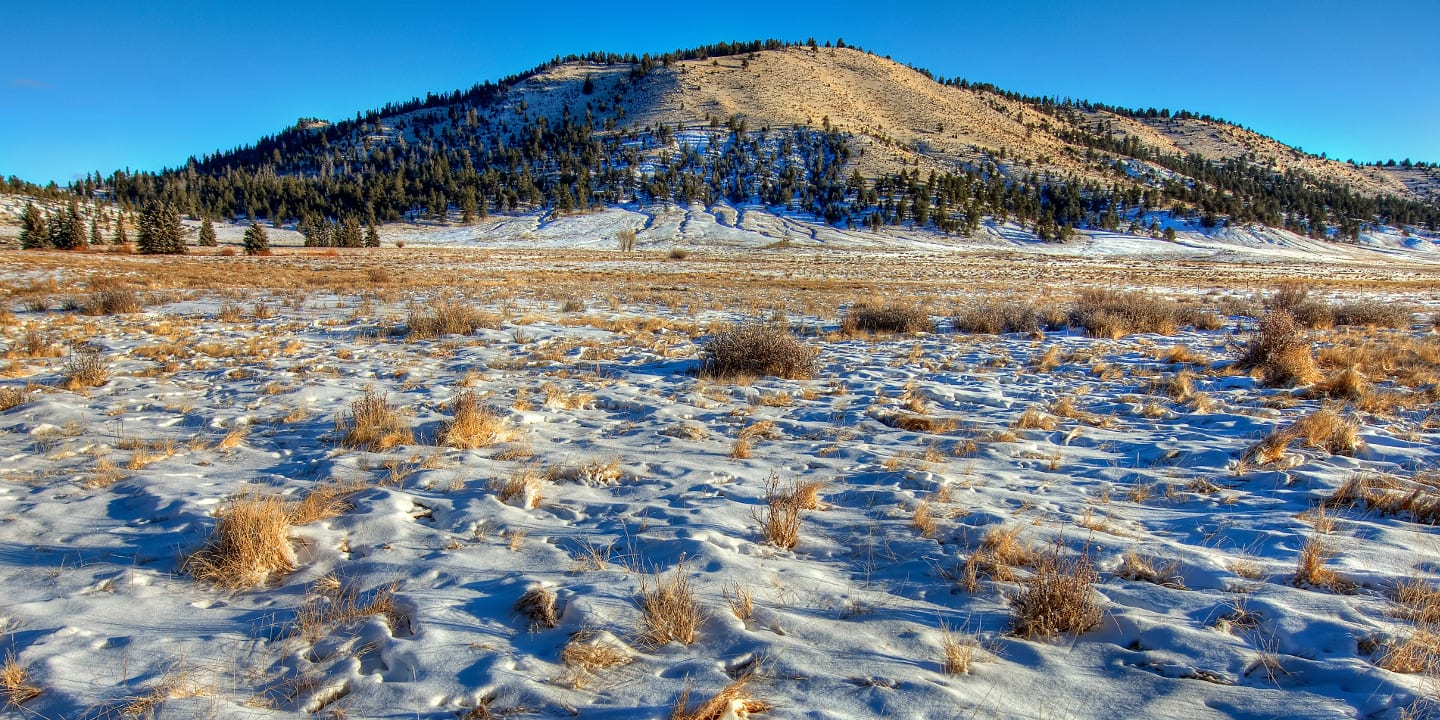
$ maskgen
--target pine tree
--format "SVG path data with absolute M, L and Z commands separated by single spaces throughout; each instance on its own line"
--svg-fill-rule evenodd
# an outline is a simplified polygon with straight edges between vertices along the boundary
M 263 227 L 256 222 L 252 222 L 251 226 L 247 229 L 244 235 L 244 250 L 247 255 L 260 255 L 269 253 L 269 246 L 267 233 Z
M 372 222 L 367 225 L 364 243 L 365 247 L 374 248 L 380 247 L 380 239 L 376 225 Z
M 199 232 L 197 244 L 204 247 L 214 247 L 218 244 L 215 230 L 213 224 L 209 218 L 205 218 L 202 222 Z
M 101 235 L 98 220 L 98 209 L 91 217 L 89 239 L 89 244 L 93 246 L 103 244 L 103 239 Z
M 125 215 L 122 213 L 116 216 L 115 229 L 112 238 L 112 245 L 117 246 L 121 246 L 128 243 L 128 236 L 125 227 L 126 220 Z
M 49 247 L 49 235 L 44 216 L 32 203 L 27 203 L 21 215 L 21 228 L 19 239 L 21 249 L 45 249 Z
M 136 249 L 143 254 L 184 254 L 186 250 L 178 211 L 170 204 L 152 200 L 142 211 L 139 222 L 139 236 Z
M 335 234 L 336 245 L 340 247 L 345 247 L 350 248 L 361 247 L 363 243 L 363 239 L 358 220 L 354 218 L 346 218 L 339 226 Z

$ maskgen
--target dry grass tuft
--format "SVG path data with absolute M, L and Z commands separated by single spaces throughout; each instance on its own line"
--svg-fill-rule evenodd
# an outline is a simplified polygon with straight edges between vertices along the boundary
M 1414 315 L 1413 309 L 1402 305 L 1372 300 L 1367 300 L 1341 304 L 1332 308 L 1335 325 L 1354 325 L 1375 327 L 1396 328 L 1408 327 L 1412 322 Z
M 397 445 L 414 443 L 414 437 L 410 427 L 403 414 L 396 408 L 388 404 L 387 394 L 372 387 L 365 390 L 364 395 L 352 403 L 348 412 L 343 412 L 335 419 L 335 431 L 342 434 L 341 446 L 377 452 L 383 451 Z
M 1146 293 L 1091 289 L 1083 290 L 1072 306 L 1070 316 L 1070 324 L 1083 328 L 1090 337 L 1115 339 L 1138 333 L 1175 334 L 1187 319 L 1186 309 L 1178 304 Z
M 133 289 L 117 286 L 109 286 L 94 291 L 82 299 L 80 305 L 80 310 L 83 314 L 96 316 L 101 315 L 124 314 L 140 312 L 144 309 L 139 296 Z
M 1291 583 L 1298 587 L 1312 587 L 1329 589 L 1336 592 L 1347 593 L 1354 590 L 1354 584 L 1342 578 L 1325 564 L 1335 554 L 1329 543 L 1318 537 L 1311 537 L 1302 548 L 1297 559 L 1296 571 Z
M 6 657 L 3 667 L 0 667 L 0 693 L 4 694 L 4 708 L 18 708 L 41 694 L 42 689 L 28 681 L 29 672 L 27 667 L 20 664 L 14 654 L 10 651 Z
M 1058 423 L 1057 418 L 1047 414 L 1034 407 L 1029 407 L 1011 426 L 1017 429 L 1037 429 L 1047 431 L 1054 430 Z
M 332 576 L 327 576 L 310 588 L 312 596 L 298 611 L 290 627 L 290 636 L 302 638 L 312 644 L 325 637 L 336 628 L 370 616 L 383 617 L 394 635 L 408 635 L 413 632 L 410 617 L 396 600 L 395 594 L 399 586 L 396 582 L 387 583 L 368 593 L 361 592 L 359 588 Z
M 562 682 L 574 689 L 583 689 L 591 684 L 599 671 L 622 666 L 632 662 L 632 658 L 621 648 L 603 639 L 594 631 L 583 629 L 572 634 L 560 654 L 560 661 L 567 671 Z
M 470 390 L 462 390 L 450 405 L 451 416 L 443 421 L 437 437 L 437 444 L 460 449 L 470 449 L 486 447 L 509 439 L 510 435 L 503 415 L 483 403 L 478 394 Z
M 844 315 L 840 328 L 841 332 L 848 336 L 867 334 L 910 334 L 924 332 L 933 332 L 935 328 L 928 315 L 920 308 L 912 306 L 896 304 L 873 304 L 861 302 L 852 305 Z
M 1398 607 L 1397 614 L 1401 617 L 1419 623 L 1430 625 L 1440 623 L 1440 589 L 1428 582 L 1418 579 L 1399 582 L 1391 592 L 1392 599 Z
M 720 379 L 742 377 L 773 376 L 788 379 L 807 379 L 815 374 L 815 352 L 783 328 L 764 325 L 746 325 L 716 332 L 705 347 L 699 372 L 704 376 Z
M 1242 457 L 1243 462 L 1252 462 L 1262 465 L 1270 465 L 1282 461 L 1291 442 L 1301 440 L 1305 446 L 1324 450 L 1333 455 L 1353 455 L 1362 445 L 1358 432 L 1358 426 L 1355 421 L 1344 418 L 1331 410 L 1322 408 L 1299 419 L 1291 425 L 1273 432 L 1247 450 Z
M 200 580 L 222 588 L 239 589 L 261 585 L 293 571 L 296 565 L 296 558 L 288 536 L 290 524 L 288 510 L 284 501 L 278 496 L 247 492 L 236 497 L 217 512 L 218 521 L 205 547 L 190 556 L 183 564 L 184 570 Z
M 738 582 L 729 582 L 722 589 L 722 595 L 736 618 L 746 622 L 754 618 L 754 600 L 752 591 L 748 585 L 743 585 Z
M 1432 525 L 1440 523 L 1440 489 L 1428 482 L 1404 482 L 1398 479 L 1380 475 L 1355 475 L 1350 478 L 1322 504 L 1326 507 L 1350 507 L 1361 505 L 1384 515 L 1409 515 L 1413 521 Z
M 1175 589 L 1187 589 L 1179 572 L 1180 564 L 1176 561 L 1160 563 L 1153 559 L 1143 557 L 1131 550 L 1126 552 L 1119 567 L 1115 572 L 1116 576 L 1129 580 L 1146 582 Z
M 979 658 L 981 651 L 981 645 L 978 635 L 972 632 L 954 631 L 946 624 L 940 627 L 943 652 L 942 672 L 951 675 L 962 675 L 969 674 L 971 667 Z
M 1099 577 L 1088 555 L 1082 555 L 1072 558 L 1060 557 L 1058 545 L 1055 552 L 1045 557 L 1032 576 L 1024 580 L 1021 592 L 1012 599 L 1011 629 L 1016 635 L 1029 639 L 1044 638 L 1062 634 L 1077 634 L 1085 632 L 1100 624 L 1102 610 L 1096 598 L 1094 589 Z
M 930 507 L 929 501 L 922 501 L 917 505 L 912 514 L 910 526 L 926 538 L 934 538 L 937 529 L 937 525 Z
M 292 525 L 303 525 L 341 515 L 353 509 L 354 505 L 347 500 L 349 496 L 366 488 L 367 484 L 362 481 L 335 481 L 318 485 L 297 502 L 289 504 L 286 511 L 287 521 Z
M 1311 386 L 1308 392 L 1313 397 L 1324 397 L 1358 401 L 1364 400 L 1371 393 L 1371 386 L 1368 380 L 1356 364 L 1335 373 Z
M 1423 673 L 1434 676 L 1440 669 L 1440 632 L 1431 627 L 1422 626 L 1406 637 L 1384 641 L 1362 641 L 1360 649 L 1373 657 L 1375 665 L 1389 671 L 1404 674 Z
M 515 604 L 514 609 L 530 619 L 533 627 L 539 627 L 549 629 L 554 628 L 559 624 L 555 606 L 556 598 L 555 593 L 546 587 L 535 587 L 524 593 Z
M 688 682 L 672 705 L 667 720 L 723 720 L 742 719 L 754 714 L 766 712 L 774 706 L 770 703 L 756 697 L 749 689 L 751 675 L 745 675 L 729 684 L 716 694 L 695 705 L 691 706 L 692 685 Z
M 673 641 L 689 646 L 694 642 L 704 615 L 691 584 L 688 567 L 683 558 L 666 576 L 656 571 L 642 578 L 637 600 L 641 613 L 641 620 L 638 634 L 641 641 L 654 649 Z
M 1259 370 L 1265 384 L 1273 386 L 1287 386 L 1312 382 L 1320 377 L 1310 346 L 1294 316 L 1282 310 L 1269 312 L 1261 319 L 1257 336 L 1248 344 L 1244 354 L 1237 363 L 1237 368 L 1244 371 Z
M 489 485 L 502 503 L 513 504 L 523 508 L 536 508 L 543 500 L 543 487 L 545 475 L 533 468 L 524 468 L 513 472 L 507 479 L 495 478 Z
M 761 523 L 762 535 L 766 543 L 782 549 L 791 549 L 799 542 L 800 512 L 810 503 L 818 504 L 819 486 L 813 483 L 792 482 L 783 487 L 777 473 L 772 473 L 765 483 L 765 510 L 754 514 L 756 520 Z
M 408 335 L 413 339 L 429 339 L 447 335 L 469 335 L 482 328 L 497 329 L 501 327 L 501 319 L 498 315 L 484 312 L 449 294 L 440 294 L 430 299 L 425 306 L 411 306 L 407 321 Z

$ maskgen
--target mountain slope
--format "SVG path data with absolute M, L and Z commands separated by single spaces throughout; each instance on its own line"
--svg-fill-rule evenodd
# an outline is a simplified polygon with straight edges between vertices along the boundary
M 924 72 L 851 48 L 782 46 L 769 43 L 643 58 L 559 61 L 507 81 L 425 98 L 334 124 L 311 120 L 249 147 L 194 160 L 186 168 L 152 177 L 116 175 L 109 189 L 131 203 L 163 198 L 199 214 L 262 217 L 281 222 L 359 217 L 373 222 L 417 217 L 448 218 L 543 206 L 562 212 L 636 201 L 760 204 L 813 215 L 845 226 L 916 225 L 963 233 L 975 229 L 981 217 L 1019 218 L 1043 237 L 1063 237 L 1076 226 L 1158 233 L 1157 211 L 1193 216 L 1205 225 L 1258 222 L 1323 237 L 1355 238 L 1366 225 L 1433 226 L 1440 220 L 1440 170 L 1432 166 L 1362 167 L 1311 156 L 1239 127 L 1187 113 L 1166 116 L 1014 95 L 985 86 L 938 82 Z

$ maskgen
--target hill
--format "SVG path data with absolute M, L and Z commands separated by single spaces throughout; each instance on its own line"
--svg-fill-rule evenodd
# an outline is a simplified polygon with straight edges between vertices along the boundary
M 1435 227 L 1440 221 L 1440 169 L 1427 163 L 1367 167 L 1310 155 L 1235 125 L 1194 113 L 1126 110 L 1087 102 L 1027 97 L 964 81 L 946 80 L 854 48 L 787 45 L 770 41 L 713 46 L 657 56 L 594 55 L 561 59 L 497 83 L 400 103 L 332 124 L 312 117 L 247 147 L 193 159 L 179 170 L 86 181 L 130 204 L 165 199 L 197 215 L 254 217 L 315 227 L 349 218 L 371 223 L 420 218 L 467 222 L 491 212 L 543 209 L 561 214 L 632 202 L 757 204 L 847 227 L 914 226 L 967 235 L 985 218 L 1016 219 L 1045 239 L 1064 239 L 1077 227 L 1161 234 L 1161 212 L 1193 219 L 1206 228 L 1255 222 L 1321 238 L 1356 239 L 1368 226 Z

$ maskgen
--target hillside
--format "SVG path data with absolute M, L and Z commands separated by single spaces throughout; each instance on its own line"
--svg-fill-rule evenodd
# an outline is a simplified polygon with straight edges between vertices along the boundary
M 245 148 L 194 159 L 184 168 L 155 176 L 118 174 L 98 184 L 129 203 L 165 199 L 197 215 L 262 217 L 277 223 L 338 221 L 349 216 L 370 223 L 422 218 L 468 221 L 491 212 L 546 209 L 562 213 L 633 202 L 757 205 L 814 216 L 841 227 L 909 226 L 967 235 L 985 219 L 1018 219 L 1043 239 L 1065 239 L 1076 229 L 1101 228 L 1157 236 L 1165 223 L 1159 212 L 1196 220 L 1205 227 L 1257 223 L 1322 238 L 1353 240 L 1378 226 L 1433 228 L 1440 220 L 1440 170 L 1428 164 L 1400 167 L 1357 166 L 1305 154 L 1235 125 L 1188 113 L 1155 114 L 1021 96 L 978 84 L 945 82 L 891 60 L 850 48 L 769 45 L 727 45 L 652 58 L 594 56 L 553 63 L 504 81 L 402 103 L 334 124 L 312 118 Z

